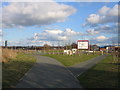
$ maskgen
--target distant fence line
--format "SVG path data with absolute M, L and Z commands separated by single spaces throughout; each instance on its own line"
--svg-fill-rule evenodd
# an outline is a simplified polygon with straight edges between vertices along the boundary
M 32 46 L 8 46 L 7 49 L 16 49 L 29 50 L 44 50 L 57 49 L 65 49 L 64 45 L 63 48 L 61 45 L 60 47 L 56 46 L 51 47 L 51 46 L 47 48 L 43 46 L 38 47 Z M 7 48 L 3 46 L 2 46 L 2 48 Z

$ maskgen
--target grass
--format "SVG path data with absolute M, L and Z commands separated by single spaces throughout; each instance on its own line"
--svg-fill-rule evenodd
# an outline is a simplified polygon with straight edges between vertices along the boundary
M 17 51 L 10 49 L 5 48 L 5 49 L 0 50 L 3 51 L 1 53 L 2 57 L 2 61 L 3 63 L 7 62 L 11 59 L 15 59 L 15 58 L 17 55 Z
M 74 55 L 70 56 L 66 55 L 55 55 L 57 54 L 52 55 L 48 54 L 50 55 L 44 55 L 52 58 L 54 58 L 66 66 L 71 66 L 76 64 L 90 59 L 98 56 L 99 55 L 88 54 L 90 55 L 83 54 L 79 56 L 80 55 Z
M 42 50 L 43 53 L 51 53 L 49 54 L 58 53 L 63 53 L 63 49 L 58 49 L 60 50 Z
M 11 88 L 15 87 L 18 82 L 24 75 L 32 66 L 35 62 L 37 60 L 32 56 L 29 55 L 31 54 L 22 53 L 18 53 L 18 54 L 15 59 L 8 60 L 8 62 L 4 63 L 2 66 L 2 71 L 3 75 L 1 76 L 3 76 L 2 85 L 3 88 Z
M 89 88 L 117 88 L 118 86 L 118 66 L 117 62 L 116 64 L 114 63 L 110 63 L 114 60 L 112 60 L 112 56 L 109 56 L 104 59 L 102 61 L 91 68 L 86 72 L 79 76 L 78 78 L 81 84 L 82 85 L 84 86 L 82 87 Z

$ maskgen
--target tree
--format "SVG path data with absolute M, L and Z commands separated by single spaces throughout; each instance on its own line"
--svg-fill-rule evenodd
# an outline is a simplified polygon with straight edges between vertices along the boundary
M 76 48 L 77 50 L 77 44 L 76 43 L 72 43 L 71 46 L 72 48 Z
M 91 45 L 91 49 L 93 52 L 94 55 L 96 50 L 97 52 L 99 49 L 100 48 L 96 45 Z
M 44 50 L 49 50 L 50 49 L 50 45 L 46 44 L 44 44 Z

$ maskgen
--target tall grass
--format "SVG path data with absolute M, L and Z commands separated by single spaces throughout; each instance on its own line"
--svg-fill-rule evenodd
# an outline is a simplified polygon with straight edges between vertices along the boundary
M 2 61 L 2 47 L 0 47 L 0 64 Z
M 4 63 L 2 66 L 2 88 L 14 88 L 17 84 L 18 82 L 19 84 L 19 81 L 25 74 L 34 64 L 36 61 L 35 57 L 34 56 L 30 56 L 32 55 L 31 52 L 31 51 L 16 50 L 6 49 L 1 50 L 3 51 L 3 56 L 2 54 Z
M 15 59 L 18 53 L 17 52 L 17 51 L 10 49 L 4 48 L 6 49 L 2 49 L 2 62 L 7 62 L 12 59 Z
M 23 50 L 19 49 L 21 50 L 16 50 L 4 48 L 0 48 L 0 56 L 1 54 L 0 58 L 2 58 L 2 62 L 5 63 L 13 59 L 16 59 L 16 55 L 17 57 L 18 53 L 22 52 L 21 53 L 31 54 L 30 53 L 36 52 L 32 50 Z

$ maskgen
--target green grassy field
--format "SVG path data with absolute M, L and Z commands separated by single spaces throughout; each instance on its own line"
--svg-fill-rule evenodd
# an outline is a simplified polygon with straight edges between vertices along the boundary
M 94 66 L 88 70 L 88 71 L 84 73 L 80 76 L 78 78 L 82 86 L 83 84 L 83 87 L 88 88 L 117 88 L 118 86 L 118 64 L 111 63 L 112 61 L 112 56 L 109 56 L 107 57 L 99 63 Z
M 42 50 L 43 53 L 49 53 L 51 54 L 56 53 L 63 53 L 63 50 L 59 49 L 61 50 Z
M 98 55 L 88 54 L 90 55 L 83 54 L 79 56 L 80 55 L 74 55 L 70 56 L 66 55 L 58 55 L 54 54 L 56 55 L 44 55 L 52 58 L 54 58 L 66 66 L 71 66 L 75 64 L 77 64 L 84 61 L 88 60 L 95 57 L 100 56 Z
M 13 88 L 24 75 L 32 66 L 35 62 L 37 60 L 32 56 L 29 55 L 31 54 L 19 53 L 15 59 L 9 60 L 9 62 L 4 63 L 2 66 L 2 75 L 3 73 L 2 78 L 3 78 L 2 81 L 2 87 L 5 88 Z

